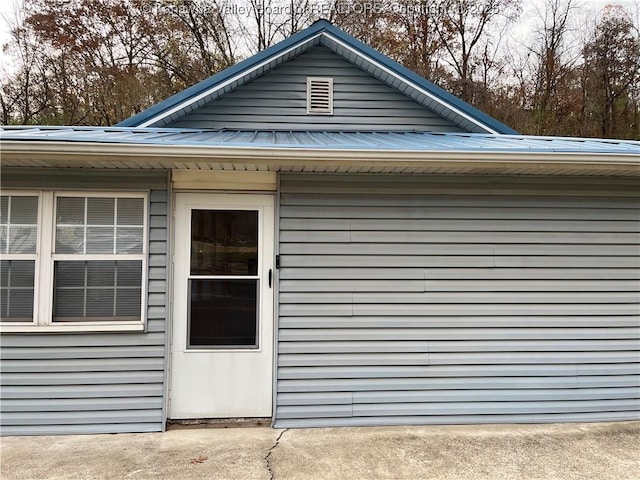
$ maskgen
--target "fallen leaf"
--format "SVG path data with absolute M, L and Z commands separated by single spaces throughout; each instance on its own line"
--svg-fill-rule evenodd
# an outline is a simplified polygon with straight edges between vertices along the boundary
M 200 456 L 193 458 L 190 463 L 193 464 L 200 464 L 205 462 L 209 458 L 206 456 Z

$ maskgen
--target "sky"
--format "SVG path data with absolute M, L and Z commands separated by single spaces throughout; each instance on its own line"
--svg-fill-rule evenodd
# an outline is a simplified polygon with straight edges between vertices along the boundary
M 523 0 L 523 11 L 517 24 L 511 31 L 518 37 L 517 41 L 526 41 L 526 40 L 535 24 L 536 14 L 536 10 L 543 11 L 545 0 Z M 612 4 L 618 4 L 623 6 L 631 12 L 637 20 L 640 18 L 640 0 L 577 0 L 577 4 L 582 5 L 583 8 L 578 9 L 578 14 L 584 16 L 595 15 L 607 5 Z M 20 4 L 22 0 L 0 0 L 0 46 L 2 46 L 10 40 L 10 27 L 9 22 L 13 19 L 16 6 Z M 8 71 L 12 71 L 11 59 L 0 49 L 0 75 Z
M 7 21 L 13 18 L 13 13 L 15 9 L 18 4 L 19 0 L 0 0 L 0 44 L 4 45 L 9 39 L 9 35 L 10 27 Z

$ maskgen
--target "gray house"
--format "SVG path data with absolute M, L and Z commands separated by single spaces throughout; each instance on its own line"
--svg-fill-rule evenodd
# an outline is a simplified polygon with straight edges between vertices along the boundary
M 0 261 L 1 418 L 4 435 L 162 431 L 169 421 L 227 418 L 261 418 L 278 427 L 461 423 L 610 421 L 640 418 L 640 142 L 521 136 L 322 20 L 281 43 L 113 127 L 3 127 L 1 141 Z

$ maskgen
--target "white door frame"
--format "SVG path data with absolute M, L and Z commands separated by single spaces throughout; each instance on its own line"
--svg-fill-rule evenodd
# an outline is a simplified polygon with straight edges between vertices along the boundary
M 171 294 L 173 298 L 172 304 L 168 369 L 168 419 L 260 417 L 271 417 L 273 412 L 274 338 L 274 307 L 275 277 L 274 272 L 275 212 L 275 197 L 271 194 L 219 193 L 186 193 L 176 192 L 174 196 L 174 229 L 173 238 L 174 244 Z M 259 279 L 257 348 L 214 349 L 187 348 L 187 310 L 189 302 L 187 295 L 191 238 L 190 218 L 192 209 L 217 210 L 258 210 L 259 254 L 258 275 Z

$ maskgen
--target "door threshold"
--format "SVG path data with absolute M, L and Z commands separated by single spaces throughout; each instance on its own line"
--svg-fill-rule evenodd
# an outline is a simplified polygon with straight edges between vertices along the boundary
M 243 417 L 239 418 L 216 418 L 194 419 L 185 419 L 167 420 L 167 430 L 187 429 L 206 428 L 221 428 L 260 427 L 271 426 L 272 417 Z

